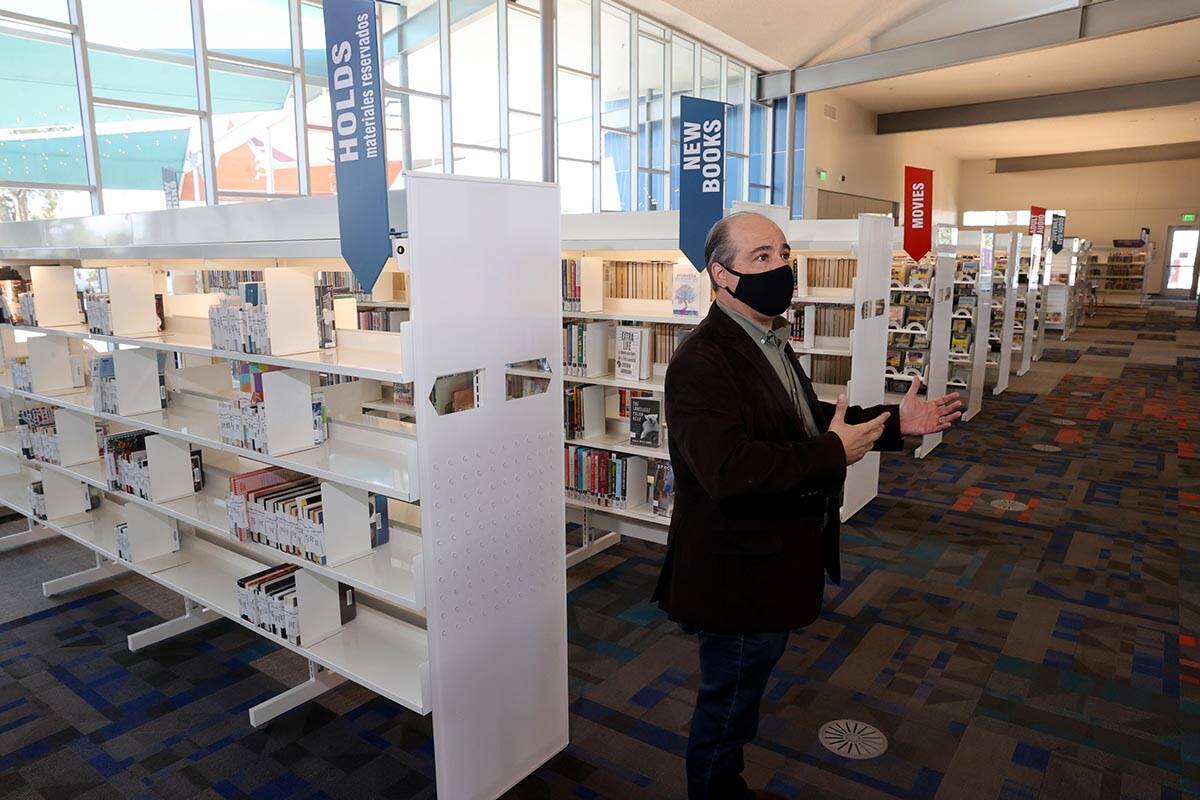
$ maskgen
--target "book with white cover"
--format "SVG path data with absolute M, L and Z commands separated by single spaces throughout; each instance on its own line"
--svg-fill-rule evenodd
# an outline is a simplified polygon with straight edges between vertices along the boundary
M 615 369 L 616 377 L 634 380 L 647 380 L 650 376 L 650 349 L 651 341 L 645 328 L 633 325 L 619 325 L 616 334 L 616 364 Z
M 700 273 L 685 259 L 681 259 L 675 263 L 673 270 L 672 308 L 674 315 L 687 316 L 698 316 L 700 307 L 705 298 L 701 298 L 700 281 Z

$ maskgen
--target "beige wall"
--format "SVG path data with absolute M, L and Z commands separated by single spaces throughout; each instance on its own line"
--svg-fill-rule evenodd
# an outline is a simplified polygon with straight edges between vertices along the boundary
M 875 132 L 875 114 L 861 107 L 835 92 L 812 93 L 807 96 L 805 154 L 806 166 L 804 208 L 806 218 L 818 218 L 818 190 L 825 190 L 898 202 L 902 201 L 903 171 L 905 164 L 934 169 L 933 222 L 957 223 L 958 210 L 959 159 L 921 141 L 919 134 L 877 136 Z M 836 108 L 837 120 L 830 119 L 824 113 L 826 104 Z M 824 183 L 817 180 L 817 169 L 825 169 L 830 175 Z
M 1142 226 L 1149 226 L 1157 251 L 1146 277 L 1147 292 L 1158 292 L 1162 282 L 1162 256 L 1165 249 L 1168 226 L 1180 223 L 1181 213 L 1197 210 L 1200 200 L 1200 159 L 1054 170 L 993 174 L 993 161 L 963 161 L 960 174 L 959 210 L 1006 210 L 1026 208 L 1032 204 L 1067 210 L 1066 234 L 1087 238 L 1098 244 L 1110 245 L 1113 238 L 1136 238 Z

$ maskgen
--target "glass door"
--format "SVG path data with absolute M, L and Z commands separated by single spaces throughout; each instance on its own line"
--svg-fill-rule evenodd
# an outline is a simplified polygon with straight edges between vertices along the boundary
M 1164 278 L 1162 292 L 1163 297 L 1188 298 L 1195 298 L 1197 293 L 1197 251 L 1200 246 L 1200 226 L 1178 227 L 1173 226 L 1169 229 L 1167 249 L 1164 255 Z

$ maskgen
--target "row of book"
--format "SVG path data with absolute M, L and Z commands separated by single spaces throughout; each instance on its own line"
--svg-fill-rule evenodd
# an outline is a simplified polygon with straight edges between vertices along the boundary
M 894 348 L 888 350 L 886 356 L 886 367 L 895 372 L 901 373 L 914 371 L 924 375 L 928 359 L 928 353 L 924 350 L 907 350 Z
M 265 286 L 262 282 L 241 283 L 237 294 L 223 294 L 217 303 L 209 307 L 208 312 L 211 341 L 214 349 L 255 354 L 271 354 Z
M 268 568 L 237 580 L 236 589 L 239 616 L 244 620 L 296 646 L 311 646 L 354 619 L 357 611 L 354 589 L 346 584 L 338 583 L 334 596 L 338 605 L 337 623 L 328 629 L 320 630 L 305 625 L 298 586 L 302 570 L 297 565 L 283 564 Z M 326 620 L 325 614 L 313 614 L 314 618 Z
M 889 347 L 900 349 L 920 349 L 928 351 L 930 348 L 930 336 L 926 333 L 913 333 L 904 331 L 890 330 L 888 339 Z
M 111 354 L 95 355 L 90 362 L 90 369 L 94 409 L 103 413 L 120 414 L 114 358 Z M 157 352 L 159 408 L 166 408 L 168 397 L 165 372 L 167 353 Z
M 328 285 L 339 297 L 349 295 L 360 301 L 368 301 L 372 299 L 370 289 L 363 286 L 357 279 L 351 271 L 321 271 L 316 274 L 315 279 L 320 284 Z
M 37 319 L 34 292 L 30 291 L 18 293 L 18 299 L 19 317 L 26 325 L 35 326 L 39 324 Z
M 932 276 L 932 265 L 928 255 L 918 263 L 905 255 L 893 255 L 890 278 L 893 285 L 906 286 L 923 285 L 927 287 L 931 284 Z
M 106 480 L 110 489 L 127 493 L 148 500 L 156 500 L 151 493 L 150 480 L 151 468 L 145 440 L 153 434 L 145 430 L 135 430 L 106 435 L 103 440 L 103 453 Z M 192 492 L 198 492 L 204 487 L 204 472 L 203 455 L 201 450 L 193 448 L 190 452 L 191 464 Z
M 851 360 L 843 357 L 827 355 L 815 355 L 811 356 L 810 379 L 815 383 L 842 385 L 849 383 L 851 371 Z
M 819 288 L 850 288 L 857 271 L 857 259 L 841 257 L 808 257 L 807 262 L 807 286 Z M 793 262 L 794 274 L 798 268 L 798 259 Z
M 564 258 L 561 262 L 561 295 L 563 299 L 563 311 L 581 311 L 581 266 L 578 259 Z
M 605 297 L 619 299 L 672 300 L 674 295 L 674 280 L 673 275 L 675 261 L 606 261 L 602 264 L 605 281 Z
M 900 292 L 889 306 L 889 327 L 899 328 L 912 324 L 917 324 L 927 327 L 932 316 L 932 298 L 928 295 Z
M 401 324 L 409 319 L 407 312 L 401 309 L 374 308 L 376 309 L 359 309 L 357 313 L 358 325 L 359 330 L 399 332 Z
M 850 336 L 854 320 L 854 311 L 853 307 L 831 306 L 819 306 L 812 310 L 815 316 L 814 335 L 846 338 Z
M 27 497 L 31 511 L 36 518 L 43 520 L 48 519 L 48 512 L 43 482 L 39 480 L 35 480 L 30 483 L 27 492 Z M 102 492 L 94 486 L 81 482 L 77 485 L 83 496 L 83 508 L 93 510 L 100 507 L 102 500 Z
M 795 346 L 804 346 L 805 340 L 804 324 L 806 311 L 808 307 L 801 305 L 792 307 L 786 311 L 784 316 L 790 323 L 789 341 Z
M 565 487 L 569 498 L 599 506 L 620 509 L 632 509 L 645 505 L 648 499 L 647 469 L 649 464 L 645 457 L 568 444 L 564 449 Z
M 33 392 L 32 377 L 32 368 L 28 361 L 28 356 L 17 356 L 9 359 L 9 370 L 13 387 L 18 391 Z
M 201 270 L 199 274 L 201 283 L 200 290 L 205 293 L 219 293 L 233 295 L 239 294 L 241 284 L 249 282 L 260 282 L 264 280 L 263 270 Z
M 162 522 L 165 532 L 161 529 L 143 531 L 130 527 L 128 522 L 119 522 L 113 527 L 116 537 L 118 558 L 126 562 L 135 563 L 170 553 L 174 553 L 180 550 L 179 522 L 173 518 L 163 517 Z
M 506 374 L 505 379 L 506 400 L 512 400 L 544 393 L 549 389 L 549 377 L 540 377 Z
M 10 267 L 0 267 L 0 323 L 17 324 L 25 324 L 18 297 L 28 290 L 30 283 Z
M 219 435 L 223 443 L 264 453 L 270 453 L 266 424 L 266 402 L 263 389 L 262 374 L 284 368 L 259 363 L 230 360 L 233 386 L 238 394 L 236 400 L 218 402 L 217 409 Z M 329 417 L 324 401 L 324 392 L 311 392 L 311 425 L 313 437 L 313 446 L 318 446 L 327 440 L 329 435 Z

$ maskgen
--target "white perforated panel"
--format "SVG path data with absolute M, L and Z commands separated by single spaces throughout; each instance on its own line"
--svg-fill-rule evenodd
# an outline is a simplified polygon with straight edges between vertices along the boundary
M 567 743 L 564 499 L 562 473 L 561 328 L 559 206 L 557 186 L 443 176 L 408 175 L 408 191 L 416 398 L 427 398 L 435 376 L 482 369 L 478 408 L 445 416 L 436 415 L 427 400 L 416 404 L 430 649 L 430 675 L 439 797 L 467 800 L 497 797 Z M 546 357 L 554 367 L 548 392 L 510 401 L 505 399 L 506 364 Z

